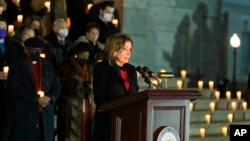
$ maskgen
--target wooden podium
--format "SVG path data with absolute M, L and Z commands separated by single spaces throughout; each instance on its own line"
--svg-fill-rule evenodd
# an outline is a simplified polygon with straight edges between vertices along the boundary
M 127 96 L 102 104 L 99 109 L 99 112 L 111 112 L 112 118 L 112 126 L 111 137 L 112 141 L 156 141 L 160 130 L 167 126 L 173 127 L 178 133 L 180 137 L 180 141 L 189 141 L 190 115 L 189 104 L 190 106 L 190 100 L 194 100 L 200 97 L 201 95 L 198 89 L 167 89 L 165 90 L 146 90 L 142 91 L 137 94 Z

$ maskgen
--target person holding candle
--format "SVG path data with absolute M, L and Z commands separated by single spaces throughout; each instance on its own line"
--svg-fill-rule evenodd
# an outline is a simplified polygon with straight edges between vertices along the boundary
M 10 131 L 10 141 L 54 141 L 54 116 L 55 107 L 56 103 L 61 91 L 61 86 L 59 78 L 57 72 L 51 63 L 46 60 L 39 57 L 40 53 L 45 46 L 44 42 L 39 39 L 34 37 L 28 39 L 24 41 L 24 56 L 20 56 L 17 63 L 13 64 L 9 71 L 7 87 L 10 96 L 9 100 L 10 118 L 11 122 Z
M 133 47 L 133 42 L 131 38 L 127 35 L 122 33 L 117 33 L 110 36 L 107 40 L 105 44 L 103 55 L 104 59 L 101 61 L 95 64 L 93 74 L 93 87 L 94 97 L 96 108 L 94 118 L 93 141 L 111 141 L 111 116 L 110 114 L 98 112 L 100 105 L 111 100 L 114 100 L 121 97 L 128 95 L 135 94 L 138 92 L 137 75 L 136 69 L 133 65 L 129 64 L 129 59 L 130 59 Z
M 57 125 L 58 141 L 90 141 L 92 136 L 92 129 L 93 117 L 95 109 L 95 104 L 93 99 L 93 95 L 91 87 L 91 74 L 88 62 L 90 45 L 89 43 L 81 42 L 75 45 L 72 49 L 70 49 L 69 53 L 70 58 L 64 61 L 63 63 L 59 64 L 58 71 L 60 78 L 62 86 L 62 92 L 59 99 L 58 104 L 58 123 Z

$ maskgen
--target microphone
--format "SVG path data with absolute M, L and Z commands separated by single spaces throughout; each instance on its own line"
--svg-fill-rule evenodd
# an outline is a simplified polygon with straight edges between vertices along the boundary
M 144 66 L 143 69 L 145 73 L 146 71 L 149 75 L 149 77 L 156 79 L 158 82 L 159 85 L 161 81 L 162 80 L 158 78 L 157 74 L 151 71 L 148 67 Z
M 144 79 L 144 80 L 146 83 L 151 85 L 151 81 L 149 77 L 149 74 L 143 70 L 139 65 L 136 69 L 141 75 Z

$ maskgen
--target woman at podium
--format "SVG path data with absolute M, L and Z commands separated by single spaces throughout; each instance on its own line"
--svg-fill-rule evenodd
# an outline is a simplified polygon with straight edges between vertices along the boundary
M 96 64 L 94 68 L 93 75 L 93 86 L 94 98 L 96 105 L 96 109 L 95 113 L 94 122 L 93 137 L 94 141 L 111 141 L 111 118 L 110 114 L 98 112 L 100 104 L 128 95 L 135 94 L 138 92 L 137 76 L 136 69 L 133 65 L 129 64 L 129 59 L 130 59 L 133 47 L 133 42 L 131 38 L 127 35 L 122 33 L 118 33 L 110 36 L 106 41 L 104 50 L 103 55 L 104 59 Z

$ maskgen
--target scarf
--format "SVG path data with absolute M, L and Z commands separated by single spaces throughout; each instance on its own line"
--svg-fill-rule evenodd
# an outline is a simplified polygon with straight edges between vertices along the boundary
M 28 57 L 26 58 L 29 66 L 33 75 L 34 80 L 35 84 L 35 91 L 37 92 L 42 90 L 42 62 L 40 58 L 37 62 L 38 63 L 33 63 L 33 60 L 32 60 Z M 38 109 L 40 111 L 42 111 L 42 106 L 39 106 Z

